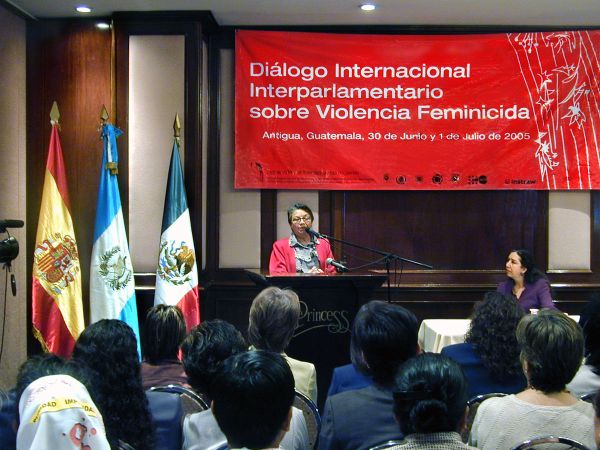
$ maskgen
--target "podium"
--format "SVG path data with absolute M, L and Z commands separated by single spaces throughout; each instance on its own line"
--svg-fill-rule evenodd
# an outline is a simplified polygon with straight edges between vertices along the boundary
M 324 403 L 334 367 L 350 363 L 349 349 L 352 323 L 357 312 L 361 305 L 371 300 L 374 292 L 388 278 L 384 275 L 376 275 L 367 273 L 357 274 L 301 274 L 269 275 L 256 271 L 247 271 L 248 275 L 257 285 L 265 287 L 270 285 L 294 290 L 299 296 L 301 304 L 301 313 L 299 323 L 285 354 L 293 358 L 314 363 L 317 371 L 318 402 L 321 407 Z

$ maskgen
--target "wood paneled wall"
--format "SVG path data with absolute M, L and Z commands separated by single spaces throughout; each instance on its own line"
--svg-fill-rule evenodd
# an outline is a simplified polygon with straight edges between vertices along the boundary
M 89 269 L 100 167 L 102 155 L 102 144 L 99 138 L 100 112 L 104 104 L 112 118 L 111 103 L 111 31 L 97 29 L 92 21 L 49 20 L 28 22 L 27 33 L 27 245 L 26 253 L 29 280 L 31 280 L 34 247 L 51 129 L 49 114 L 53 101 L 57 101 L 60 112 L 61 140 L 71 203 L 71 212 L 81 260 L 83 297 L 86 317 L 88 313 Z M 29 333 L 28 345 L 30 352 L 38 346 Z M 31 307 L 29 307 L 28 323 L 31 323 Z M 28 298 L 31 299 L 31 284 L 28 288 Z

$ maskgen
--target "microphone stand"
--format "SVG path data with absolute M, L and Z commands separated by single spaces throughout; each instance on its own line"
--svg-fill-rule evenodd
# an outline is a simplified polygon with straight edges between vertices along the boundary
M 316 231 L 310 228 L 307 233 L 312 234 L 320 238 L 321 238 L 336 242 L 356 248 L 368 251 L 382 256 L 384 259 L 386 267 L 387 279 L 387 292 L 388 302 L 392 301 L 391 300 L 390 267 L 391 261 L 396 261 L 405 262 L 422 267 L 430 269 L 434 269 L 431 265 L 417 261 L 405 258 L 393 253 L 383 251 L 369 247 L 360 245 L 341 239 L 336 238 Z

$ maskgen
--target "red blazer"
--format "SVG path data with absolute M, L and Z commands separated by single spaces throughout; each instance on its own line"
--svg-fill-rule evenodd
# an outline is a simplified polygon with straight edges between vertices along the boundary
M 274 242 L 270 258 L 269 269 L 271 275 L 275 274 L 290 273 L 296 273 L 296 262 L 295 251 L 290 245 L 288 237 Z M 331 246 L 328 240 L 319 238 L 316 243 L 316 248 L 321 270 L 328 273 L 334 273 L 336 268 L 326 263 L 327 258 L 334 258 L 332 253 Z

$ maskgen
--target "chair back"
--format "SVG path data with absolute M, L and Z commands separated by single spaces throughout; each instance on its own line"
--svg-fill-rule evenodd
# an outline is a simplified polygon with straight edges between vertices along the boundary
M 402 440 L 389 440 L 370 448 L 369 450 L 378 450 L 387 449 L 401 444 L 405 442 Z
M 305 420 L 308 432 L 309 440 L 309 448 L 316 448 L 318 438 L 321 426 L 321 418 L 317 407 L 312 400 L 302 393 L 296 390 L 293 406 L 301 410 Z
M 180 385 L 170 384 L 165 386 L 159 386 L 151 387 L 148 391 L 155 392 L 165 392 L 178 394 L 181 400 L 184 414 L 184 416 L 206 410 L 210 407 L 201 396 L 191 389 Z
M 546 436 L 538 437 L 524 441 L 511 450 L 520 450 L 534 448 L 538 446 L 545 446 L 548 444 L 564 444 L 566 448 L 571 449 L 588 450 L 592 450 L 583 444 L 575 440 L 565 437 L 555 436 L 550 435 Z
M 471 430 L 476 413 L 479 406 L 482 402 L 490 398 L 497 397 L 503 397 L 508 394 L 502 393 L 488 393 L 478 395 L 468 400 L 467 404 L 468 408 L 468 413 L 465 425 L 465 428 L 461 434 L 462 440 L 465 443 L 467 443 Z
M 578 397 L 582 400 L 589 403 L 593 403 L 593 401 L 597 393 L 596 391 L 592 392 L 586 393 Z

